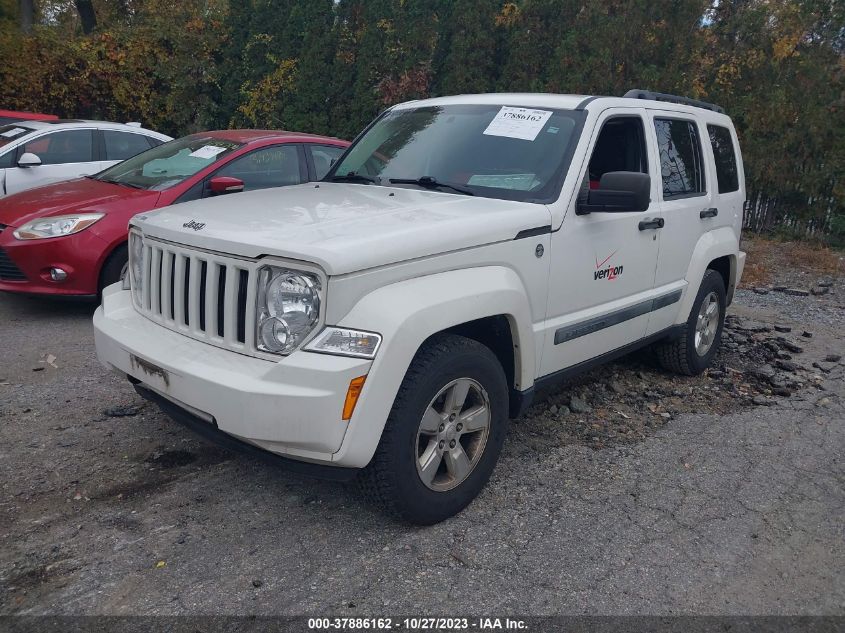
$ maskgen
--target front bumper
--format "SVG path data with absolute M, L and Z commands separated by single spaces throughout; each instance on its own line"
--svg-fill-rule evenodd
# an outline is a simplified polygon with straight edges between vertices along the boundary
M 165 328 L 140 315 L 133 307 L 129 291 L 122 291 L 117 283 L 103 291 L 103 303 L 94 314 L 95 341 L 98 357 L 104 365 L 129 376 L 152 392 L 223 432 L 251 444 L 280 455 L 311 462 L 356 467 L 365 465 L 334 462 L 333 455 L 341 446 L 349 424 L 342 419 L 343 404 L 351 379 L 368 374 L 372 361 L 299 351 L 277 361 L 264 360 L 217 348 Z
M 73 235 L 39 240 L 17 240 L 13 235 L 13 227 L 7 227 L 0 232 L 0 290 L 12 292 L 39 294 L 82 296 L 97 295 L 100 264 L 108 247 L 107 243 L 93 232 L 85 230 Z M 51 267 L 59 267 L 69 275 L 63 282 L 51 281 L 49 273 Z

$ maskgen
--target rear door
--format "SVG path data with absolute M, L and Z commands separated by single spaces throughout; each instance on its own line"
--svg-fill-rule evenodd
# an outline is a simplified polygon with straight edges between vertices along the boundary
M 710 215 L 716 213 L 716 203 L 712 186 L 714 179 L 705 150 L 706 129 L 698 116 L 679 111 L 649 110 L 649 133 L 657 150 L 659 203 L 665 223 L 660 233 L 660 251 L 654 285 L 659 293 L 675 296 L 685 291 L 688 285 L 686 277 L 694 250 L 702 234 L 718 225 L 719 217 Z M 677 299 L 652 313 L 648 327 L 648 334 L 660 332 L 675 323 L 680 305 Z
M 99 170 L 99 163 L 94 161 L 94 129 L 61 130 L 40 135 L 18 146 L 16 153 L 16 162 L 25 152 L 37 155 L 41 161 L 40 165 L 29 167 L 19 167 L 15 166 L 6 169 L 6 192 L 10 194 L 39 186 L 95 173 Z

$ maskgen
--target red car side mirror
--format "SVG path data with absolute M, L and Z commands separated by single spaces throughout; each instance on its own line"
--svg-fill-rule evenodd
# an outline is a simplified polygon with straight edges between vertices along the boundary
M 243 191 L 245 185 L 243 181 L 237 178 L 225 176 L 215 176 L 209 182 L 211 193 L 218 195 L 238 192 Z

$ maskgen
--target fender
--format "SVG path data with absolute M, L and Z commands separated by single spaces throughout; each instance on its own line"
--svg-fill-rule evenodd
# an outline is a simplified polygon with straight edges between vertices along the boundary
M 371 292 L 359 301 L 338 325 L 381 333 L 383 337 L 382 345 L 373 363 L 339 451 L 333 455 L 333 461 L 343 466 L 364 467 L 373 456 L 400 385 L 415 354 L 424 341 L 432 335 L 449 328 L 473 320 L 496 315 L 505 315 L 510 323 L 515 355 L 515 386 L 522 390 L 532 387 L 536 370 L 533 319 L 526 291 L 518 275 L 511 269 L 500 265 L 443 272 L 392 284 Z
M 696 297 L 708 264 L 719 257 L 729 256 L 731 262 L 730 283 L 726 291 L 729 304 L 733 295 L 733 291 L 738 281 L 737 272 L 737 254 L 739 250 L 737 235 L 732 227 L 720 227 L 704 234 L 698 241 L 692 255 L 686 277 L 688 285 L 677 314 L 676 324 L 682 324 L 688 319 L 692 305 Z

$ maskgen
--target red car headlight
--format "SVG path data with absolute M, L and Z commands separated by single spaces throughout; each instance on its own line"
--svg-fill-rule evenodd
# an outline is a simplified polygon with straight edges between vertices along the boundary
M 87 213 L 64 216 L 57 216 L 37 219 L 26 223 L 13 232 L 14 237 L 20 240 L 34 240 L 65 236 L 77 233 L 87 228 L 106 215 L 102 213 Z

